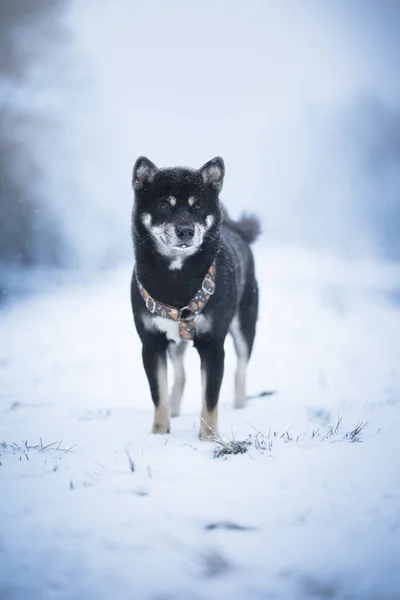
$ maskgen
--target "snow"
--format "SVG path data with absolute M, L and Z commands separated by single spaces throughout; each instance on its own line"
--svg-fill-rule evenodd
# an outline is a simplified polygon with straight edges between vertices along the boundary
M 251 434 L 268 446 L 264 451 L 251 446 L 246 454 L 214 459 L 213 444 L 197 440 L 201 399 L 199 362 L 194 349 L 185 358 L 188 380 L 180 418 L 173 420 L 171 436 L 151 436 L 152 408 L 129 304 L 130 266 L 125 266 L 97 281 L 65 285 L 8 306 L 0 314 L 0 443 L 0 542 L 0 597 L 14 600 L 83 599 L 151 600 L 344 598 L 397 599 L 400 586 L 400 448 L 398 428 L 400 413 L 400 328 L 399 309 L 400 269 L 394 265 L 370 262 L 347 262 L 297 249 L 259 249 L 255 251 L 262 296 L 257 338 L 249 371 L 249 395 L 271 389 L 276 394 L 250 400 L 245 410 L 233 410 L 234 353 L 231 341 L 227 342 L 226 368 L 220 403 L 220 434 L 224 440 L 245 440 Z M 359 422 L 367 425 L 355 441 L 345 437 Z M 338 430 L 324 438 L 340 419 Z

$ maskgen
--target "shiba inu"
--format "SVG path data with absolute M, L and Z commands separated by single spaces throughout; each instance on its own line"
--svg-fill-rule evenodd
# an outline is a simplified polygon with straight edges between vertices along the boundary
M 170 418 L 179 415 L 185 380 L 183 357 L 186 349 L 191 343 L 199 353 L 201 362 L 202 400 L 200 438 L 213 439 L 218 435 L 217 409 L 224 368 L 224 342 L 228 332 L 232 335 L 238 360 L 236 373 L 234 406 L 241 409 L 245 404 L 246 367 L 252 351 L 258 313 L 258 292 L 253 255 L 250 246 L 260 233 L 260 222 L 254 217 L 243 217 L 238 221 L 232 221 L 221 205 L 219 197 L 223 184 L 225 169 L 222 158 L 216 157 L 197 170 L 183 167 L 159 168 L 147 158 L 139 157 L 133 169 L 134 202 L 132 216 L 132 234 L 136 260 L 131 285 L 131 301 L 136 328 L 142 342 L 142 359 L 155 409 L 152 433 L 170 433 Z M 169 395 L 167 381 L 167 354 L 171 359 L 174 371 L 174 382 Z

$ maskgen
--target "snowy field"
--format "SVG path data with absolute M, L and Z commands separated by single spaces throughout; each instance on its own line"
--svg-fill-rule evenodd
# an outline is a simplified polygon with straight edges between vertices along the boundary
M 255 349 L 249 369 L 249 396 L 268 390 L 276 393 L 250 400 L 245 411 L 233 411 L 234 352 L 230 339 L 227 343 L 226 369 L 220 403 L 220 434 L 224 441 L 252 439 L 246 454 L 214 458 L 214 444 L 197 440 L 201 399 L 199 363 L 195 350 L 186 353 L 188 380 L 181 417 L 173 420 L 171 436 L 151 436 L 152 408 L 129 304 L 130 266 L 104 276 L 101 281 L 60 288 L 5 307 L 0 318 L 0 600 L 75 600 L 328 599 L 396 600 L 400 593 L 400 269 L 372 262 L 350 263 L 297 250 L 256 251 L 261 293 L 261 310 Z

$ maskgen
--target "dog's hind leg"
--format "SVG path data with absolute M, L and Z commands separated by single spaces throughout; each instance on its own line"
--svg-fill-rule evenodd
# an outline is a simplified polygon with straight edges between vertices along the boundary
M 246 373 L 249 354 L 248 346 L 245 337 L 242 332 L 240 322 L 239 316 L 235 315 L 229 330 L 232 336 L 237 357 L 237 366 L 235 376 L 235 387 L 234 408 L 244 408 L 246 401 Z
M 243 408 L 246 403 L 246 377 L 247 365 L 252 351 L 255 335 L 255 331 L 258 312 L 258 290 L 256 281 L 253 280 L 247 283 L 239 308 L 238 312 L 231 323 L 230 332 L 233 338 L 237 359 L 237 368 L 235 378 L 235 391 L 234 408 Z
M 177 343 L 171 342 L 168 347 L 168 352 L 173 366 L 174 374 L 174 381 L 169 400 L 171 411 L 171 416 L 175 417 L 179 416 L 180 412 L 181 403 L 185 385 L 184 354 L 188 344 L 184 342 Z

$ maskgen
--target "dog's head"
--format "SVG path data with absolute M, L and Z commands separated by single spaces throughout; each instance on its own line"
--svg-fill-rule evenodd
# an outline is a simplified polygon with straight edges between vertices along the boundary
M 155 242 L 158 252 L 168 258 L 185 257 L 195 254 L 201 247 L 207 234 L 211 236 L 219 228 L 221 221 L 221 210 L 218 197 L 223 185 L 224 165 L 222 158 L 218 157 L 211 160 L 198 170 L 178 167 L 158 169 L 155 164 L 145 157 L 139 157 L 134 166 L 132 183 L 135 194 L 135 222 L 136 230 L 144 230 Z

